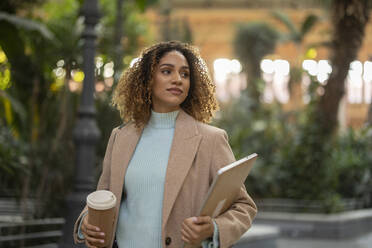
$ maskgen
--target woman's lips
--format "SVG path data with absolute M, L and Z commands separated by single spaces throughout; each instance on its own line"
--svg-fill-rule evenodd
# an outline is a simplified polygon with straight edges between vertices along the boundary
M 176 88 L 169 88 L 171 89 L 167 89 L 167 91 L 171 92 L 173 95 L 180 95 L 184 92 L 180 89 Z

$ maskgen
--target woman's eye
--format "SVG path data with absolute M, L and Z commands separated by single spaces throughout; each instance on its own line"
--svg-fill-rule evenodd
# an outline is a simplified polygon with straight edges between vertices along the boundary
M 170 70 L 162 70 L 162 73 L 167 75 L 170 74 Z
M 181 76 L 185 78 L 188 78 L 189 77 L 189 73 L 188 72 L 185 72 L 181 73 Z

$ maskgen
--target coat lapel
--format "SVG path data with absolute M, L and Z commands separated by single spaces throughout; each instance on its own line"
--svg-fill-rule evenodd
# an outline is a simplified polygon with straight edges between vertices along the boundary
M 170 153 L 166 174 L 164 189 L 162 227 L 164 228 L 176 199 L 179 192 L 191 166 L 198 148 L 202 136 L 197 131 L 196 121 L 182 110 L 181 109 L 176 121 L 174 136 Z
M 112 185 L 111 189 L 117 198 L 119 202 L 121 201 L 124 179 L 125 174 L 135 149 L 144 128 L 137 129 L 133 123 L 128 124 L 120 130 L 118 132 L 115 144 L 113 148 L 112 155 L 111 178 L 112 182 L 111 185 Z

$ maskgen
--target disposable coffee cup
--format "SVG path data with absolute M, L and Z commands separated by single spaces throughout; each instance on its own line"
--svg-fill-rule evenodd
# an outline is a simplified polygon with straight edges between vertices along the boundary
M 105 190 L 100 190 L 93 192 L 87 196 L 88 214 L 88 220 L 89 224 L 96 226 L 100 228 L 100 232 L 105 232 L 104 240 L 105 242 L 99 247 L 107 247 L 110 241 L 113 234 L 113 229 L 115 213 L 116 197 L 112 192 Z

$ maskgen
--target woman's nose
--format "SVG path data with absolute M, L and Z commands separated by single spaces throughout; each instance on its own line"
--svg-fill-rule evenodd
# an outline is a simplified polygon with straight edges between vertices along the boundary
M 182 78 L 180 74 L 176 73 L 175 74 L 175 75 L 173 79 L 173 83 L 180 84 L 182 83 Z

